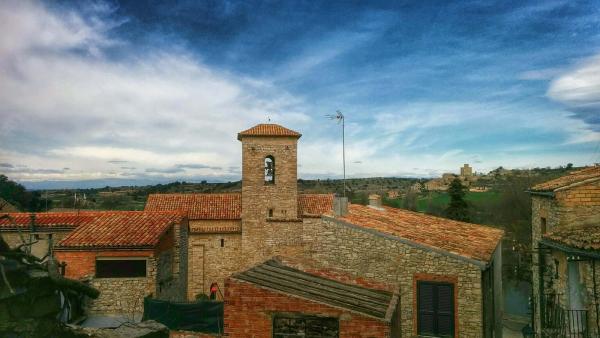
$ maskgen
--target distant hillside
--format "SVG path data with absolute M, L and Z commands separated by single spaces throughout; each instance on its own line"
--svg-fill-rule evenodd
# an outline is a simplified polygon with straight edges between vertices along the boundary
M 54 208 L 61 210 L 76 208 L 105 210 L 105 209 L 128 210 L 143 210 L 148 195 L 154 193 L 216 193 L 237 192 L 241 191 L 241 181 L 222 183 L 209 183 L 204 181 L 200 183 L 177 182 L 162 184 L 142 186 L 130 186 L 78 189 L 60 189 L 43 191 L 42 197 L 49 200 Z M 346 184 L 347 196 L 355 203 L 366 203 L 368 194 L 373 193 L 385 194 L 389 191 L 396 191 L 400 193 L 410 188 L 418 179 L 408 178 L 391 178 L 378 177 L 372 178 L 347 179 Z M 338 179 L 312 180 L 299 179 L 298 183 L 299 191 L 305 193 L 337 193 L 341 195 L 343 190 L 343 180 Z

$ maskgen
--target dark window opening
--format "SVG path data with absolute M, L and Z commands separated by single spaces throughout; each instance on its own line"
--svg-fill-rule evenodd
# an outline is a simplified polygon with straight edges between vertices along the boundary
M 547 222 L 545 217 L 541 217 L 540 219 L 541 229 L 541 233 L 544 234 L 546 233 L 547 229 Z
M 273 337 L 276 338 L 302 337 L 311 338 L 335 338 L 339 337 L 339 320 L 336 318 L 311 316 L 305 315 L 286 315 L 276 314 L 273 320 Z
M 273 156 L 270 155 L 264 158 L 264 175 L 265 183 L 268 184 L 274 184 L 275 182 L 275 161 Z
M 146 277 L 146 259 L 98 259 L 96 262 L 96 277 L 101 278 L 117 278 L 140 277 Z
M 273 217 L 273 209 L 269 209 L 268 212 L 268 217 Z
M 419 280 L 417 290 L 417 308 L 418 316 L 417 323 L 419 335 L 442 337 L 454 337 L 455 314 L 454 311 L 454 286 L 448 283 L 426 282 Z
M 220 246 L 223 247 L 224 247 L 224 239 L 220 239 Z

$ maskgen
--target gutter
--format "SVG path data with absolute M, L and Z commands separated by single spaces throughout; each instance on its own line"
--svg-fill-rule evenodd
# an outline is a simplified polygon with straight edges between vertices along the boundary
M 596 251 L 588 250 L 577 248 L 563 244 L 550 240 L 546 239 L 542 239 L 539 243 L 545 246 L 549 247 L 568 253 L 576 255 L 581 256 L 597 259 L 600 259 L 600 252 Z
M 539 191 L 527 190 L 524 192 L 526 192 L 532 195 L 536 195 L 541 196 L 550 197 L 554 198 L 555 196 L 555 195 L 554 191 Z
M 331 221 L 344 226 L 354 229 L 372 234 L 376 236 L 393 240 L 411 246 L 415 247 L 424 251 L 428 251 L 433 252 L 459 260 L 472 264 L 480 268 L 482 271 L 487 269 L 490 265 L 490 262 L 488 262 L 466 257 L 449 252 L 445 250 L 425 245 L 396 236 L 388 234 L 372 229 L 357 225 L 337 219 L 333 217 L 322 215 L 322 220 Z

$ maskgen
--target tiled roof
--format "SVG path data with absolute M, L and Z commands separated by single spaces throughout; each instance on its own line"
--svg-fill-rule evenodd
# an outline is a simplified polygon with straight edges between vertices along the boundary
M 305 272 L 285 265 L 276 259 L 271 259 L 246 271 L 233 275 L 232 278 L 247 282 L 285 294 L 348 310 L 373 317 L 388 322 L 390 321 L 395 307 L 398 300 L 398 296 L 386 291 L 368 289 L 363 287 L 344 283 Z
M 106 212 L 100 211 L 82 211 L 78 212 L 46 212 L 34 213 L 35 217 L 35 226 L 38 228 L 74 228 L 88 223 L 95 219 L 99 215 Z M 32 213 L 7 213 L 15 222 L 18 228 L 29 228 L 30 226 Z M 15 228 L 12 221 L 6 218 L 0 220 L 0 230 L 10 230 Z
M 276 124 L 259 124 L 251 128 L 238 133 L 238 140 L 241 140 L 242 137 L 249 136 L 276 136 L 295 137 L 300 138 L 301 134 L 295 131 L 286 128 L 280 125 Z
M 595 224 L 593 225 L 589 224 L 587 225 L 583 225 L 568 227 L 557 227 L 543 236 L 542 238 L 578 249 L 587 250 L 600 250 L 600 225 Z
M 580 170 L 574 171 L 564 176 L 536 185 L 529 190 L 533 191 L 553 191 L 560 188 L 566 187 L 570 185 L 592 179 L 600 179 L 600 164 L 595 166 L 589 167 Z
M 241 219 L 241 194 L 237 193 L 228 193 L 226 194 L 153 194 L 149 195 L 145 208 L 146 211 L 173 211 L 178 210 L 187 212 L 190 220 L 199 219 L 230 220 Z
M 350 203 L 348 215 L 336 219 L 358 226 L 403 239 L 416 244 L 444 251 L 459 256 L 482 262 L 490 262 L 493 254 L 504 233 L 503 231 L 495 228 L 452 220 L 389 207 L 375 208 Z
M 241 219 L 241 194 L 237 193 L 228 193 L 226 194 L 153 194 L 149 195 L 145 208 L 146 211 L 172 211 L 179 210 L 187 212 L 190 220 L 236 220 Z M 298 197 L 298 212 L 300 217 L 319 217 L 323 214 L 332 211 L 333 195 L 329 194 L 300 194 Z
M 152 248 L 157 244 L 164 233 L 171 225 L 181 223 L 185 217 L 183 213 L 179 212 L 164 212 L 130 211 L 128 212 L 106 212 L 99 215 L 92 221 L 76 229 L 64 238 L 58 245 L 59 249 L 78 248 L 128 248 L 132 247 L 139 248 Z
M 333 194 L 300 194 L 298 197 L 298 211 L 299 217 L 319 217 L 324 214 L 332 211 L 333 207 Z

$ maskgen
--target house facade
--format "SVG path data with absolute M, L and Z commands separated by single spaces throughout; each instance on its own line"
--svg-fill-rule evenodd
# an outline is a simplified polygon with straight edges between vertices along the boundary
M 275 256 L 289 257 L 318 263 L 324 269 L 337 269 L 359 280 L 363 278 L 399 287 L 398 333 L 405 337 L 421 335 L 452 337 L 501 337 L 501 271 L 500 244 L 503 232 L 494 228 L 459 222 L 381 206 L 381 201 L 373 198 L 371 206 L 348 205 L 346 201 L 327 194 L 302 194 L 297 189 L 297 150 L 299 133 L 275 124 L 261 124 L 239 133 L 237 138 L 242 144 L 242 191 L 238 194 L 156 194 L 149 197 L 145 211 L 180 210 L 187 212 L 190 224 L 189 244 L 188 300 L 206 292 L 215 282 L 225 297 L 227 313 L 228 297 L 238 297 L 226 286 L 238 280 L 231 276 L 261 264 Z M 277 310 L 269 311 L 269 323 L 274 326 Z M 269 333 L 252 333 L 248 337 L 271 337 Z M 299 310 L 297 314 L 308 317 L 319 314 Z
M 533 263 L 532 272 L 534 309 L 533 318 L 535 331 L 542 335 L 559 335 L 571 337 L 597 337 L 600 333 L 599 305 L 600 301 L 600 272 L 598 272 L 600 256 L 600 166 L 592 166 L 535 186 L 530 189 L 532 200 L 532 221 Z

